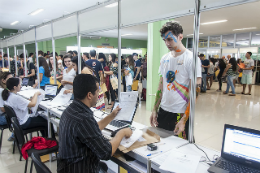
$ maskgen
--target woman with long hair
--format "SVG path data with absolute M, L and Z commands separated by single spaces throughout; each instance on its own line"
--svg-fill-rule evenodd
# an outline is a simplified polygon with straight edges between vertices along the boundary
M 229 94 L 229 96 L 233 96 L 237 95 L 235 93 L 235 88 L 233 82 L 234 79 L 236 78 L 237 72 L 239 69 L 239 67 L 238 66 L 235 58 L 231 58 L 229 61 L 229 63 L 226 68 L 223 74 L 224 77 L 226 73 L 227 75 L 227 87 L 226 91 L 223 92 L 223 94 L 228 94 L 230 88 L 230 86 L 232 90 L 232 94 Z
M 73 89 L 73 81 L 76 75 L 76 71 L 73 68 L 71 60 L 72 62 L 72 54 L 68 53 L 64 56 L 63 61 L 63 66 L 68 68 L 64 69 L 63 74 L 63 80 L 62 78 L 61 83 L 64 87 L 64 88 L 68 90 Z
M 222 90 L 222 76 L 224 71 L 226 67 L 226 64 L 224 60 L 223 59 L 219 59 L 219 61 L 217 69 L 219 69 L 219 73 L 217 77 L 219 84 L 219 89 L 215 91 L 221 92 Z
M 46 84 L 50 84 L 50 79 L 51 75 L 50 72 L 49 67 L 45 59 L 46 58 L 40 57 L 39 58 L 39 74 L 40 84 L 40 88 L 44 90 L 44 88 Z
M 129 55 L 126 59 L 127 69 L 123 72 L 125 73 L 126 87 L 126 91 L 128 92 L 132 91 L 132 87 L 134 75 L 134 66 L 135 68 L 134 60 L 132 55 Z
M 114 78 L 118 76 L 118 64 L 116 62 L 116 55 L 113 53 L 109 55 L 110 69 L 110 71 L 104 71 L 105 76 L 106 75 L 109 75 L 110 77 L 110 81 L 113 77 Z M 111 109 L 113 106 L 113 104 L 116 98 L 116 89 L 113 88 L 111 84 L 111 81 L 109 87 L 110 88 L 111 100 L 111 106 L 110 106 L 106 109 Z
M 44 127 L 45 129 L 46 130 L 41 130 L 41 133 L 43 137 L 47 137 L 48 133 L 48 124 L 47 120 L 40 116 L 30 115 L 28 112 L 28 108 L 34 107 L 36 105 L 38 97 L 42 93 L 38 90 L 34 95 L 30 101 L 16 94 L 21 90 L 21 79 L 12 77 L 7 80 L 6 87 L 2 92 L 2 98 L 5 102 L 5 104 L 13 108 L 14 112 L 15 112 L 18 119 L 20 125 L 21 125 L 22 129 L 26 129 L 40 127 Z M 51 128 L 52 136 L 53 137 L 54 137 L 54 133 L 53 128 Z M 45 58 L 44 60 L 47 65 Z
M 56 80 L 59 82 L 61 82 L 62 76 L 62 70 L 63 69 L 59 68 L 57 59 L 55 57 L 56 65 Z M 54 65 L 54 59 L 52 55 L 51 54 L 49 61 L 49 66 L 51 73 L 52 80 L 54 77 L 54 67 L 53 69 Z

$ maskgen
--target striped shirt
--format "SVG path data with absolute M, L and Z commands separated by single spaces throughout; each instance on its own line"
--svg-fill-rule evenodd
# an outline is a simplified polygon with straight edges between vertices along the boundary
M 74 100 L 73 102 L 62 114 L 59 126 L 59 147 L 58 162 L 57 171 L 60 173 L 78 173 L 83 172 L 90 173 L 95 172 L 93 173 L 99 172 L 99 160 L 109 160 L 112 152 L 112 147 L 109 141 L 103 137 L 103 136 L 96 121 L 93 116 L 93 112 L 86 105 L 80 101 Z

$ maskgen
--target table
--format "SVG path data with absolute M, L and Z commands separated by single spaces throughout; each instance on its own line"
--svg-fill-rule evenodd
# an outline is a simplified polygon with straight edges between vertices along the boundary
M 165 146 L 171 146 L 178 149 L 178 151 L 194 154 L 205 157 L 204 153 L 198 149 L 192 144 L 188 144 L 188 141 L 174 136 L 173 132 L 157 128 L 152 127 L 148 127 L 137 122 L 133 122 L 132 126 L 138 129 L 142 129 L 146 128 L 159 135 L 161 139 L 160 143 L 165 143 L 165 145 L 160 148 L 168 148 Z M 126 154 L 129 156 L 146 165 L 147 165 L 147 173 L 151 173 L 151 168 L 160 172 L 166 172 L 159 169 L 159 164 L 152 160 L 157 157 L 158 157 L 162 154 L 170 151 L 170 149 L 163 152 L 164 153 L 159 153 L 151 156 L 147 156 L 147 148 L 148 147 L 144 146 L 129 152 Z M 39 105 L 40 108 L 46 111 L 48 116 L 48 130 L 49 138 L 51 133 L 50 131 L 51 123 L 59 127 L 59 120 L 63 112 L 56 107 L 52 107 L 48 103 L 51 101 L 42 101 Z M 112 157 L 111 160 L 120 166 L 132 173 L 139 172 L 144 172 L 143 169 L 138 169 L 138 167 L 135 167 L 122 156 L 118 156 L 116 157 Z M 213 160 L 213 156 L 216 155 L 220 156 L 220 152 L 210 149 L 205 147 L 199 146 L 201 148 L 207 153 L 209 157 Z M 38 89 L 32 89 L 29 91 L 24 91 L 17 93 L 28 100 Z M 200 162 L 197 169 L 197 173 L 206 173 L 209 166 L 205 163 Z M 102 132 L 105 137 L 110 138 L 110 132 L 106 131 L 107 130 L 102 130 Z

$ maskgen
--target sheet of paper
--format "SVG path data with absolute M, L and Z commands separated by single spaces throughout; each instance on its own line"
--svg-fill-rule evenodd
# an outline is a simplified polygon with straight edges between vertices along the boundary
M 45 91 L 41 89 L 39 90 L 41 93 L 42 94 L 38 96 L 36 105 L 35 106 L 31 108 L 32 114 L 33 116 L 37 116 L 37 113 L 36 115 L 38 107 L 40 103 L 45 97 Z
M 120 96 L 120 102 L 136 102 L 137 101 L 138 93 L 137 91 L 134 91 L 130 92 L 121 92 L 120 94 L 121 98 Z
M 168 156 L 159 168 L 163 170 L 172 172 L 177 173 L 195 173 L 198 166 L 200 160 L 200 156 L 196 155 L 185 154 L 178 151 L 174 149 L 175 150 L 171 150 L 170 154 Z
M 136 105 L 136 102 L 122 102 L 120 103 L 115 103 L 115 107 L 118 106 L 121 108 L 121 109 L 115 118 L 116 119 L 118 120 L 131 121 L 133 117 Z
M 155 157 L 152 159 L 151 160 L 156 163 L 156 164 L 160 166 L 161 165 L 163 164 L 165 160 L 169 155 L 171 152 L 169 151 L 167 152 L 166 152 L 156 157 Z
M 121 145 L 127 148 L 128 148 L 132 145 L 141 137 L 142 137 L 143 131 L 139 130 L 134 130 L 132 135 L 131 137 L 126 139 L 125 137 L 123 138 L 120 144 Z
M 54 107 L 63 105 L 67 104 L 70 100 L 72 95 L 72 93 L 66 94 L 64 94 L 65 88 L 62 88 L 58 95 L 50 102 L 48 106 Z

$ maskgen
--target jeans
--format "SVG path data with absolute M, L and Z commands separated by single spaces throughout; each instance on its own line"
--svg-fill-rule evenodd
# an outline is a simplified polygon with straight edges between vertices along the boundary
M 112 102 L 114 102 L 116 98 L 115 91 L 112 86 L 111 83 L 109 83 L 110 87 L 111 103 Z
M 222 76 L 223 72 L 219 72 L 218 76 L 217 77 L 219 84 L 219 90 L 222 90 Z
M 207 80 L 206 82 L 207 74 L 202 74 L 202 78 L 201 91 L 202 91 L 206 92 L 206 88 L 207 84 L 207 82 L 206 84 Z
M 235 76 L 227 76 L 227 86 L 226 93 L 228 93 L 231 86 L 232 92 L 232 94 L 235 94 L 235 89 L 233 84 L 233 80 L 237 77 Z
M 7 123 L 4 112 L 3 114 L 0 115 L 0 125 L 6 125 Z
M 132 90 L 132 86 L 130 85 L 126 87 L 126 92 L 131 92 Z

